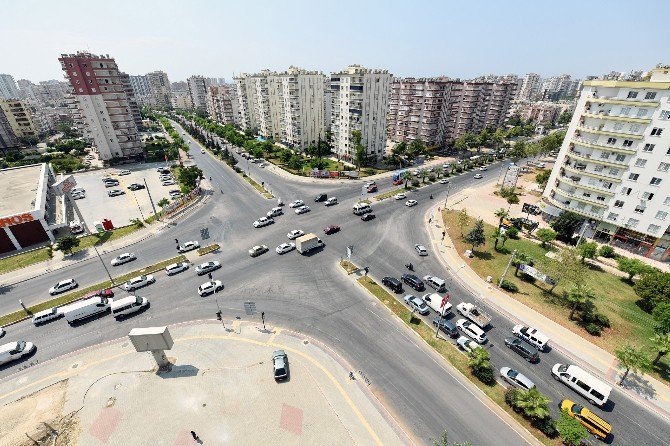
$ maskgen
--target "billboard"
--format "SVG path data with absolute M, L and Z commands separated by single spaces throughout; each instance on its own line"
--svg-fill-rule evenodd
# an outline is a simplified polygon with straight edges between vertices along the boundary
M 557 283 L 547 275 L 542 273 L 538 270 L 528 265 L 522 264 L 518 268 L 519 271 L 534 278 L 542 281 L 552 286 Z
M 64 194 L 69 193 L 77 184 L 76 180 L 74 179 L 73 175 L 68 175 L 61 180 L 55 183 L 52 187 L 56 194 L 56 195 L 60 196 Z

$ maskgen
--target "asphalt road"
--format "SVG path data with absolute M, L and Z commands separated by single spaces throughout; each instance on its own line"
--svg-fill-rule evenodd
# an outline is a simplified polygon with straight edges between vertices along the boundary
M 437 184 L 407 195 L 420 203 L 411 209 L 404 206 L 404 201 L 386 200 L 372 205 L 377 219 L 364 223 L 350 211 L 362 192 L 360 182 L 337 181 L 314 184 L 280 178 L 273 173 L 249 162 L 248 169 L 254 179 L 265 184 L 286 203 L 300 197 L 313 211 L 299 216 L 287 207 L 273 225 L 254 230 L 252 222 L 276 205 L 276 201 L 264 199 L 233 171 L 208 155 L 192 149 L 193 156 L 207 178 L 211 176 L 215 195 L 206 203 L 161 234 L 122 251 L 134 251 L 139 260 L 113 269 L 120 273 L 175 256 L 174 237 L 182 241 L 199 239 L 200 228 L 208 227 L 212 242 L 221 244 L 221 253 L 204 256 L 203 261 L 217 259 L 224 266 L 213 275 L 224 283 L 225 289 L 216 295 L 200 299 L 195 288 L 208 279 L 196 276 L 193 269 L 169 278 L 159 271 L 156 283 L 136 292 L 152 301 L 150 309 L 119 323 L 108 315 L 71 328 L 62 319 L 35 329 L 29 321 L 9 327 L 5 340 L 23 339 L 35 342 L 39 350 L 29 361 L 44 361 L 81 348 L 126 335 L 131 327 L 169 324 L 182 321 L 214 317 L 218 302 L 227 321 L 244 316 L 243 301 L 256 301 L 258 310 L 266 312 L 266 323 L 289 327 L 327 342 L 370 380 L 375 392 L 407 429 L 426 444 L 446 427 L 452 439 L 482 445 L 523 444 L 514 426 L 508 426 L 462 385 L 422 342 L 342 273 L 338 264 L 348 245 L 354 245 L 354 262 L 370 267 L 370 275 L 379 282 L 384 275 L 400 276 L 408 260 L 414 264 L 417 276 L 429 274 L 446 278 L 453 304 L 475 300 L 450 277 L 432 253 L 420 259 L 412 248 L 416 242 L 431 247 L 422 220 L 426 211 L 434 202 L 427 195 L 443 201 L 448 193 L 488 181 L 494 181 L 500 169 L 493 165 L 482 180 L 474 180 L 472 172 L 452 179 L 450 186 Z M 541 363 L 532 366 L 504 346 L 503 339 L 511 334 L 512 322 L 488 308 L 493 317 L 488 346 L 495 367 L 509 366 L 527 375 L 552 401 L 553 409 L 563 397 L 584 404 L 614 424 L 615 444 L 665 444 L 670 435 L 669 424 L 614 389 L 608 412 L 593 408 L 574 392 L 551 378 L 549 371 L 554 362 L 570 362 L 555 350 L 541 354 Z M 10 287 L 0 300 L 0 312 L 15 311 L 20 298 L 27 304 L 44 300 L 47 288 L 60 279 L 75 277 L 83 287 L 106 279 L 107 275 L 97 259 L 88 259 L 56 273 L 45 275 Z M 309 256 L 301 256 L 295 251 L 279 256 L 273 250 L 293 228 L 316 233 L 327 243 L 325 249 Z M 324 192 L 338 197 L 340 204 L 330 207 L 312 201 L 315 194 Z M 267 244 L 271 251 L 257 258 L 250 258 L 246 251 L 258 243 Z M 22 362 L 0 367 L 0 378 L 9 375 L 26 365 Z M 323 235 L 322 227 L 338 223 L 343 231 L 329 236 Z M 389 179 L 378 181 L 379 193 L 395 188 Z M 108 263 L 118 253 L 103 253 L 103 260 Z M 239 167 L 248 168 L 244 159 Z

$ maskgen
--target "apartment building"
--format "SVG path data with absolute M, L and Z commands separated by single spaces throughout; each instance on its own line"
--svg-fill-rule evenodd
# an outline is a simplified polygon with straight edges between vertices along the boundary
M 212 79 L 197 75 L 187 78 L 188 89 L 194 109 L 198 111 L 206 112 L 206 100 L 208 88 L 211 84 L 211 80 Z
M 128 95 L 129 81 L 124 81 L 125 76 L 120 72 L 115 60 L 107 55 L 97 55 L 86 52 L 79 52 L 75 54 L 62 54 L 59 60 L 64 73 L 72 88 L 72 103 L 78 111 L 74 118 L 76 123 L 83 130 L 86 137 L 92 140 L 102 160 L 109 160 L 113 158 L 121 158 L 132 159 L 142 157 L 143 149 L 131 108 L 131 99 Z
M 515 99 L 521 101 L 529 101 L 536 100 L 540 92 L 541 86 L 542 81 L 540 75 L 535 73 L 527 73 L 524 77 L 521 83 L 521 87 L 519 88 L 517 93 Z
M 149 86 L 150 98 L 150 105 L 154 107 L 169 109 L 172 107 L 172 99 L 173 93 L 171 84 L 166 73 L 162 71 L 154 71 L 146 74 Z
M 552 219 L 564 211 L 576 212 L 590 222 L 585 235 L 623 247 L 639 254 L 663 261 L 670 260 L 670 106 L 670 66 L 660 66 L 652 71 L 649 81 L 590 80 L 585 82 L 565 138 L 543 196 L 542 210 L 545 218 Z
M 224 125 L 227 124 L 235 124 L 235 117 L 234 98 L 232 94 L 234 89 L 228 85 L 214 85 L 209 87 L 207 97 L 207 112 L 211 118 Z
M 4 150 L 14 148 L 19 146 L 19 142 L 9 122 L 1 107 L 0 109 L 0 150 Z
M 239 114 L 239 125 L 243 130 L 252 129 L 257 129 L 259 126 L 256 111 L 254 94 L 255 92 L 255 82 L 252 76 L 243 74 L 238 77 L 234 78 Z
M 124 87 L 128 100 L 129 108 L 132 115 L 133 120 L 138 130 L 143 130 L 144 126 L 140 111 L 138 102 L 136 98 L 134 90 L 131 83 L 130 76 L 125 73 L 120 73 L 120 78 L 121 82 Z
M 151 106 L 151 93 L 148 76 L 146 75 L 130 75 L 130 82 L 136 99 L 139 105 L 144 106 Z
M 171 103 L 172 108 L 179 110 L 185 110 L 192 111 L 194 107 L 192 102 L 191 97 L 188 91 L 174 91 L 172 96 Z
M 0 74 L 0 99 L 20 99 L 20 94 L 17 85 L 12 75 L 7 74 Z
M 0 107 L 14 134 L 18 138 L 36 137 L 40 134 L 40 130 L 29 105 L 27 101 L 17 100 L 0 100 Z
M 352 135 L 352 131 L 360 131 L 362 135 L 361 143 L 365 148 L 367 158 L 374 162 L 381 161 L 385 151 L 386 139 L 387 118 L 392 75 L 386 70 L 374 70 L 365 68 L 359 65 L 352 65 L 339 72 L 331 73 L 330 84 L 332 95 L 331 127 L 333 150 L 339 156 L 349 161 L 355 161 L 356 149 Z
M 528 121 L 533 121 L 538 124 L 544 123 L 548 123 L 551 125 L 555 125 L 561 113 L 571 106 L 566 103 L 561 104 L 553 102 L 533 102 L 521 104 L 516 111 L 519 115 L 521 119 Z

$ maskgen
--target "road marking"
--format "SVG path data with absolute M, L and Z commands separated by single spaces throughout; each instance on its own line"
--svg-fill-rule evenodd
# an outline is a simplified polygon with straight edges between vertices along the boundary
M 280 328 L 281 329 L 277 329 L 277 331 L 271 336 L 267 342 L 268 345 L 271 345 L 279 334 L 284 330 Z

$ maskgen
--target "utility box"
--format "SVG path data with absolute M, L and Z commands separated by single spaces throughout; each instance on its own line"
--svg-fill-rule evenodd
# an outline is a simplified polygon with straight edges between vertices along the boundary
M 129 337 L 137 352 L 155 351 L 162 350 L 170 350 L 174 343 L 167 326 L 161 327 L 133 328 L 129 334 Z

